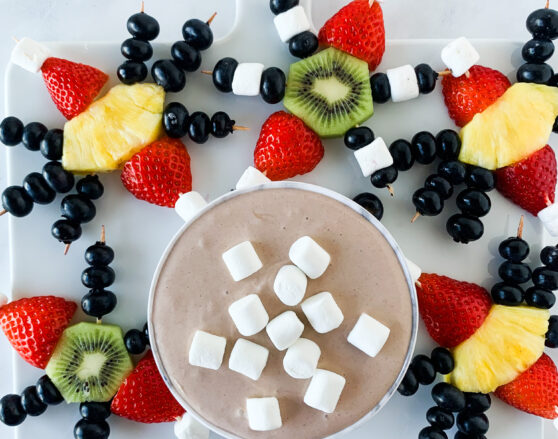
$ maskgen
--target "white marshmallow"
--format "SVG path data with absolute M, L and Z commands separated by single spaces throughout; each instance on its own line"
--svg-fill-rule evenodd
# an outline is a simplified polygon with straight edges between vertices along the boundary
M 11 54 L 11 62 L 33 73 L 38 73 L 44 63 L 51 55 L 50 50 L 45 46 L 29 38 L 23 38 L 18 41 Z
M 480 55 L 469 41 L 465 37 L 461 37 L 455 40 L 454 40 L 444 47 L 441 52 L 441 58 L 444 63 L 451 72 L 454 77 L 458 77 L 464 74 L 479 61 Z
M 249 166 L 244 172 L 238 181 L 236 185 L 236 189 L 238 190 L 260 185 L 265 184 L 271 182 L 271 180 L 256 168 Z
M 180 195 L 178 199 L 175 204 L 175 210 L 178 215 L 182 218 L 184 222 L 188 222 L 200 211 L 207 206 L 208 203 L 206 201 L 198 192 L 193 191 Z
M 420 267 L 412 261 L 407 258 L 405 258 L 407 265 L 408 270 L 414 284 L 415 283 L 416 283 L 420 277 L 422 273 L 422 271 Z
M 299 5 L 277 15 L 274 19 L 274 23 L 280 38 L 283 42 L 287 42 L 293 37 L 303 32 L 311 30 L 311 26 L 303 7 Z
M 269 350 L 266 348 L 250 341 L 242 339 L 238 339 L 233 348 L 229 360 L 229 368 L 234 371 L 246 376 L 256 381 L 260 378 L 261 374 L 267 363 L 269 354 Z
M 391 97 L 393 102 L 400 102 L 410 100 L 418 97 L 420 92 L 419 90 L 418 81 L 414 68 L 410 65 L 405 65 L 403 66 L 387 70 L 386 74 L 387 74 L 391 90 Z
M 239 332 L 244 336 L 251 336 L 256 334 L 265 328 L 269 321 L 269 317 L 258 295 L 254 294 L 250 294 L 232 303 L 229 307 L 228 311 Z
M 263 398 L 250 398 L 246 400 L 247 415 L 250 429 L 257 431 L 269 431 L 277 429 L 282 426 L 282 422 L 278 400 L 274 397 L 267 397 Z
M 246 278 L 255 273 L 263 267 L 263 265 L 250 241 L 245 241 L 228 250 L 221 255 L 233 279 L 237 282 Z
M 270 321 L 266 328 L 266 331 L 270 339 L 276 348 L 281 351 L 286 349 L 293 345 L 297 341 L 304 331 L 304 324 L 300 321 L 295 312 L 291 311 L 286 311 Z
M 372 317 L 364 313 L 362 313 L 354 327 L 349 334 L 347 340 L 350 343 L 371 357 L 376 357 L 386 343 L 390 333 L 390 329 Z
M 554 203 L 538 212 L 538 217 L 542 222 L 545 228 L 550 235 L 554 236 L 558 236 L 558 204 Z
M 7 296 L 1 293 L 0 294 L 0 308 L 8 304 L 8 300 L 9 301 Z
M 306 275 L 297 267 L 293 265 L 284 265 L 278 272 L 274 282 L 274 291 L 281 302 L 288 306 L 294 306 L 298 305 L 305 295 L 308 281 Z
M 375 139 L 372 143 L 359 149 L 354 151 L 355 157 L 360 167 L 364 177 L 370 177 L 375 172 L 381 169 L 391 166 L 393 163 L 393 158 L 388 148 L 383 139 L 380 137 Z
M 558 418 L 557 418 L 553 420 L 553 425 L 556 430 L 558 430 Z
M 301 306 L 304 313 L 308 319 L 312 327 L 319 333 L 327 333 L 339 327 L 343 321 L 344 317 L 342 312 L 330 292 L 321 292 L 305 300 Z
M 333 372 L 321 369 L 317 369 L 306 391 L 304 398 L 304 402 L 311 407 L 327 413 L 332 413 L 334 412 L 344 387 L 346 383 L 346 379 L 342 376 Z
M 199 330 L 195 334 L 192 341 L 189 352 L 189 362 L 191 365 L 215 370 L 219 369 L 222 363 L 226 345 L 226 338 L 218 336 Z
M 177 439 L 209 439 L 210 434 L 210 430 L 187 413 L 184 413 L 181 419 L 180 419 L 174 423 L 174 434 Z
M 235 95 L 246 96 L 257 96 L 260 92 L 261 79 L 264 68 L 264 65 L 259 63 L 240 63 L 234 72 L 232 84 L 232 90 Z
M 321 350 L 317 344 L 311 340 L 303 338 L 299 338 L 287 351 L 283 360 L 283 367 L 287 374 L 293 378 L 298 379 L 307 379 L 312 377 L 316 370 L 319 359 L 321 355 Z
M 326 270 L 331 260 L 330 255 L 317 243 L 310 236 L 303 236 L 293 243 L 289 251 L 289 257 L 292 262 L 306 274 L 309 278 L 314 279 L 319 278 Z

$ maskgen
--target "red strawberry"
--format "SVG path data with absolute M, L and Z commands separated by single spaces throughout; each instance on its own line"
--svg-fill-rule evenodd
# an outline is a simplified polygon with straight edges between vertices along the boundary
M 558 403 L 558 371 L 556 366 L 550 357 L 544 353 L 537 362 L 526 371 L 510 383 L 500 387 L 495 392 L 496 396 L 506 403 L 520 410 L 543 418 L 554 419 L 558 417 L 556 410 Z
M 63 59 L 51 57 L 46 60 L 41 68 L 44 80 L 52 99 L 59 110 L 67 119 L 71 119 L 85 110 L 95 99 L 105 84 L 108 80 L 108 75 L 101 71 L 91 66 L 70 61 Z
M 77 308 L 76 303 L 55 296 L 36 296 L 38 297 L 25 298 L 12 302 L 0 308 L 0 326 L 14 349 L 18 352 L 20 356 L 30 364 L 41 369 L 45 368 L 57 344 L 60 337 L 69 324 Z
M 112 413 L 136 422 L 147 423 L 155 423 L 172 422 L 183 415 L 185 411 L 172 395 L 165 384 L 157 368 L 152 352 L 150 350 L 143 359 L 139 362 L 134 370 L 121 385 L 111 404 Z
M 458 281 L 447 277 L 434 274 L 422 274 L 417 283 L 417 290 L 420 313 L 430 335 L 437 343 L 446 348 L 452 348 L 466 340 L 481 326 L 491 309 L 492 303 L 490 295 L 484 288 L 472 283 Z
M 254 152 L 254 161 L 256 168 L 262 172 L 266 173 L 267 177 L 273 180 L 281 180 L 304 174 L 313 170 L 324 156 L 324 149 L 319 137 L 296 116 L 281 111 L 273 114 L 268 118 L 262 127 L 259 139 Z
M 369 0 L 355 0 L 344 7 L 326 22 L 319 32 L 319 39 L 320 43 L 337 48 L 367 62 L 370 70 L 374 71 L 381 62 L 385 49 L 385 33 L 382 10 L 377 0 L 370 5 Z
M 192 176 L 190 166 L 190 157 L 185 146 L 179 139 L 164 138 L 150 144 L 137 153 L 124 165 L 121 177 L 122 182 L 126 189 L 137 198 L 160 206 L 173 207 L 181 194 L 192 191 Z
M 469 78 L 465 75 L 456 78 L 451 75 L 444 76 L 442 80 L 443 93 L 446 106 L 450 116 L 458 126 L 462 127 L 472 120 L 475 115 L 483 111 L 497 100 L 511 85 L 507 77 L 498 71 L 484 66 L 476 65 L 469 70 Z
M 495 171 L 496 175 L 496 188 L 506 197 L 519 206 L 528 211 L 536 217 L 538 212 L 554 202 L 555 198 L 555 190 L 557 182 L 557 164 L 555 154 L 552 148 L 547 145 L 527 158 L 513 165 Z

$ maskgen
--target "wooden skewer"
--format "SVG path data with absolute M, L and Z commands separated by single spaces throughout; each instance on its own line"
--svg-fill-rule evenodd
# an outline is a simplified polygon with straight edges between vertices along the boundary
M 392 186 L 388 184 L 387 186 L 386 184 L 386 187 L 388 191 L 389 192 L 391 197 L 395 196 L 394 195 L 394 191 Z
M 465 73 L 466 78 L 469 79 L 471 75 L 468 69 Z
M 211 71 L 205 70 L 201 70 L 201 73 L 208 75 L 213 75 L 213 72 Z
M 451 75 L 451 71 L 448 69 L 444 70 L 440 72 L 436 72 L 438 73 L 438 76 L 447 76 Z
M 211 17 L 207 20 L 207 24 L 210 25 L 215 18 L 217 14 L 217 12 L 214 12 Z
M 375 0 L 369 0 L 369 7 L 372 7 L 374 3 Z
M 102 324 L 102 319 L 98 318 L 96 320 L 96 324 L 98 325 Z
M 145 7 L 144 0 L 142 0 L 141 5 L 140 12 L 143 13 L 145 12 Z
M 7 213 L 7 210 L 3 209 L 5 210 L 0 211 L 0 216 L 1 216 Z
M 234 131 L 247 131 L 251 129 L 247 127 L 234 125 L 233 128 Z
M 64 250 L 64 255 L 67 255 L 69 251 L 71 244 L 72 243 L 67 243 Z
M 20 40 L 16 37 L 14 36 L 12 36 L 13 41 L 17 44 L 17 42 L 18 44 Z
M 545 196 L 545 202 L 547 207 L 553 204 L 550 199 L 547 193 Z
M 106 242 L 106 230 L 104 225 L 102 225 L 101 234 L 100 242 L 103 244 Z
M 518 238 L 522 238 L 523 234 L 524 222 L 524 217 L 522 214 L 521 216 L 517 232 L 517 236 Z
M 411 223 L 413 223 L 422 215 L 417 211 L 416 213 L 411 220 Z
M 550 0 L 547 0 L 546 2 L 545 9 L 549 9 L 549 6 Z

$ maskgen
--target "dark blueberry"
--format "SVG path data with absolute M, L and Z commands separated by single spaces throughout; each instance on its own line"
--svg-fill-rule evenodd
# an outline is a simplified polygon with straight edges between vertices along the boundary
M 555 74 L 548 83 L 549 86 L 558 87 L 558 74 Z M 555 123 L 556 125 L 556 122 Z
M 117 303 L 116 295 L 112 292 L 107 290 L 92 290 L 82 297 L 81 306 L 85 314 L 95 317 L 99 319 L 113 311 Z
M 47 409 L 47 405 L 40 399 L 37 391 L 36 386 L 30 386 L 25 388 L 21 395 L 21 403 L 23 408 L 28 415 L 33 416 L 38 416 L 44 413 Z
M 64 244 L 68 244 L 77 240 L 81 237 L 82 231 L 81 226 L 77 223 L 71 221 L 67 219 L 61 219 L 54 223 L 51 229 L 52 236 Z
M 408 170 L 413 166 L 414 162 L 414 158 L 412 152 L 410 143 L 403 139 L 398 139 L 391 144 L 389 148 L 390 153 L 394 161 L 394 165 L 396 169 L 400 171 L 404 171 Z
M 227 93 L 232 92 L 232 83 L 233 79 L 238 63 L 235 59 L 231 58 L 223 58 L 216 64 L 212 74 L 213 80 L 214 85 L 219 91 Z
M 83 419 L 86 419 L 92 421 L 99 421 L 107 419 L 111 414 L 110 402 L 86 402 L 80 404 L 80 413 Z
M 110 432 L 110 428 L 107 422 L 103 420 L 99 421 L 91 421 L 84 419 L 82 419 L 75 425 L 74 430 L 74 439 L 108 439 Z
M 144 63 L 139 61 L 127 60 L 117 68 L 117 76 L 122 83 L 128 85 L 130 85 L 144 81 L 148 74 L 147 66 Z
M 142 332 L 144 338 L 144 342 L 148 345 L 150 344 L 149 335 L 149 331 L 147 322 L 146 324 L 145 322 Z
M 40 173 L 34 172 L 35 173 L 28 174 L 23 181 L 23 187 L 27 193 L 35 203 L 40 204 L 49 204 L 55 199 L 56 195 L 55 191 L 50 187 L 44 178 Z
M 438 406 L 451 412 L 458 412 L 463 410 L 466 405 L 466 401 L 464 393 L 460 390 L 452 385 L 447 383 L 441 382 L 434 386 L 431 392 L 433 400 Z
M 466 410 L 470 413 L 483 413 L 487 411 L 491 406 L 491 398 L 489 394 L 479 393 L 475 393 L 465 392 L 466 402 Z
M 52 161 L 45 164 L 42 170 L 42 174 L 45 179 L 51 188 L 58 193 L 67 193 L 74 187 L 75 179 L 73 174 L 63 169 L 62 165 L 58 162 Z
M 552 130 L 554 133 L 558 133 L 558 117 L 557 117 L 554 122 Z M 556 86 L 558 86 L 557 84 Z
M 427 189 L 433 190 L 437 192 L 443 200 L 450 198 L 453 193 L 453 185 L 443 177 L 436 174 L 432 174 L 426 179 L 424 187 Z
M 345 146 L 352 150 L 357 150 L 363 147 L 368 145 L 374 141 L 375 137 L 373 131 L 369 128 L 365 126 L 360 126 L 349 129 L 345 134 L 344 139 Z
M 437 372 L 444 375 L 448 374 L 453 371 L 455 365 L 453 357 L 450 351 L 442 347 L 437 347 L 432 351 L 431 356 L 431 361 L 436 371 Z
M 416 65 L 415 71 L 418 83 L 419 89 L 421 93 L 426 94 L 431 93 L 435 89 L 436 85 L 436 81 L 438 77 L 438 73 L 433 70 L 428 64 L 422 64 Z
M 502 257 L 512 262 L 516 262 L 517 263 L 523 261 L 529 254 L 530 249 L 528 243 L 522 239 L 518 237 L 511 237 L 506 239 L 499 244 L 499 252 Z
M 449 218 L 446 224 L 446 229 L 450 236 L 457 242 L 466 244 L 472 241 L 475 241 L 480 239 L 484 233 L 484 224 L 477 218 L 469 215 L 461 214 L 456 214 Z
M 495 177 L 492 171 L 479 167 L 474 166 L 470 166 L 467 170 L 467 175 L 465 181 L 468 187 L 477 189 L 481 190 L 485 192 L 489 192 L 495 188 Z
M 381 169 L 373 173 L 371 177 L 371 181 L 374 186 L 378 188 L 384 188 L 395 181 L 398 176 L 398 171 L 393 165 L 388 167 Z
M 501 305 L 510 306 L 516 306 L 520 305 L 523 301 L 524 297 L 524 292 L 522 288 L 516 285 L 511 285 L 501 282 L 494 285 L 491 290 L 491 295 L 494 303 Z
M 441 161 L 438 167 L 438 174 L 445 178 L 454 185 L 459 185 L 465 181 L 466 173 L 466 169 L 465 165 L 458 161 L 454 160 Z
M 212 126 L 211 121 L 208 115 L 202 112 L 193 112 L 190 118 L 188 133 L 191 140 L 199 144 L 205 143 L 208 139 L 211 132 Z
M 448 439 L 446 433 L 442 430 L 436 427 L 427 427 L 423 429 L 419 432 L 418 439 Z
M 546 338 L 545 345 L 550 348 L 558 348 L 558 315 L 552 315 L 549 319 L 548 331 L 546 334 Z
M 104 193 L 104 186 L 100 181 L 98 175 L 88 175 L 77 182 L 76 188 L 77 192 L 82 195 L 92 200 L 100 199 Z
M 83 285 L 88 288 L 96 289 L 105 288 L 113 284 L 115 280 L 115 274 L 114 270 L 110 267 L 106 266 L 92 266 L 85 269 L 82 273 L 81 280 Z
M 149 41 L 154 39 L 158 36 L 160 29 L 159 24 L 156 19 L 143 12 L 132 15 L 127 22 L 127 27 L 128 31 L 132 36 L 141 40 L 145 40 Z
M 425 216 L 435 216 L 439 214 L 443 210 L 444 204 L 442 198 L 439 193 L 433 190 L 424 188 L 419 188 L 413 195 L 413 203 L 416 208 L 418 213 Z
M 436 141 L 433 135 L 428 132 L 424 131 L 416 134 L 413 138 L 411 142 L 412 149 L 415 159 L 418 163 L 425 164 L 429 164 L 433 162 L 436 156 Z
M 430 359 L 425 355 L 416 355 L 412 361 L 410 366 L 418 382 L 423 385 L 429 385 L 433 383 L 436 377 L 436 371 Z
M 17 186 L 10 186 L 3 191 L 1 199 L 2 201 L 2 208 L 15 217 L 23 217 L 28 215 L 32 210 L 34 205 L 33 200 L 23 187 Z
M 413 371 L 409 368 L 406 373 L 401 383 L 398 388 L 398 392 L 403 396 L 412 396 L 418 391 L 419 385 L 418 381 Z
M 310 56 L 315 53 L 318 48 L 319 44 L 318 37 L 313 33 L 309 31 L 306 31 L 294 36 L 289 42 L 289 50 L 291 54 L 295 57 L 304 59 Z
M 18 118 L 10 116 L 3 119 L 0 125 L 0 140 L 4 145 L 9 146 L 14 146 L 20 143 L 22 139 L 24 129 L 24 125 Z
M 464 433 L 470 435 L 474 435 L 483 434 L 487 432 L 489 428 L 489 422 L 487 417 L 484 413 L 476 414 L 472 414 L 466 411 L 458 414 L 456 424 L 459 430 Z
M 230 119 L 227 113 L 221 111 L 214 114 L 211 119 L 211 132 L 214 137 L 219 138 L 223 138 L 230 134 L 234 132 L 235 120 Z
M 96 210 L 95 206 L 90 199 L 85 196 L 78 194 L 74 194 L 64 197 L 61 203 L 61 215 L 66 218 L 76 223 L 80 224 L 89 222 L 96 216 Z
M 499 275 L 503 281 L 512 285 L 525 283 L 531 279 L 531 270 L 529 266 L 525 264 L 521 263 L 517 263 L 509 261 L 504 261 L 500 266 L 498 270 Z
M 129 38 L 124 41 L 121 46 L 121 52 L 124 57 L 131 60 L 136 61 L 143 62 L 148 60 L 152 57 L 153 53 L 153 49 L 150 43 L 147 41 L 135 38 Z
M 372 95 L 374 102 L 381 103 L 386 103 L 391 97 L 391 89 L 387 75 L 384 73 L 376 73 L 371 76 L 370 80 Z
M 25 147 L 29 150 L 34 151 L 38 151 L 40 148 L 40 144 L 42 140 L 46 134 L 48 130 L 46 126 L 41 123 L 37 122 L 33 122 L 26 125 L 23 130 L 22 138 L 22 142 Z
M 442 430 L 447 430 L 452 428 L 455 421 L 453 413 L 452 413 L 437 406 L 432 407 L 427 411 L 426 416 L 427 421 L 434 427 L 436 427 Z
M 446 129 L 438 133 L 436 137 L 436 148 L 438 157 L 444 160 L 457 160 L 460 152 L 461 144 L 461 140 L 458 133 L 455 131 L 450 129 Z
M 168 92 L 178 92 L 184 89 L 186 82 L 186 77 L 184 72 L 173 60 L 163 59 L 164 60 L 159 60 L 154 63 L 151 69 L 151 74 L 155 82 L 162 87 Z
M 558 270 L 558 248 L 554 246 L 548 246 L 543 248 L 540 254 L 540 259 L 543 264 L 549 268 L 554 270 Z
M 491 202 L 489 197 L 484 192 L 477 189 L 465 189 L 457 195 L 456 202 L 457 206 L 463 213 L 478 217 L 482 217 L 488 214 L 491 208 Z
M 59 129 L 52 129 L 47 132 L 40 144 L 40 149 L 41 153 L 46 159 L 51 160 L 59 160 L 62 158 L 63 148 L 63 130 Z
M 529 15 L 526 22 L 526 26 L 528 30 L 534 37 L 539 38 L 556 39 L 558 36 L 558 11 L 549 8 L 537 9 Z
M 11 426 L 16 426 L 21 424 L 25 419 L 27 415 L 23 407 L 22 408 L 21 397 L 18 395 L 11 394 L 7 395 L 0 399 L 0 421 L 6 425 Z
M 101 242 L 97 242 L 97 243 L 87 248 L 84 255 L 86 263 L 92 266 L 99 267 L 108 266 L 114 259 L 114 250 L 109 246 Z
M 485 435 L 468 435 L 463 433 L 459 431 L 457 431 L 454 437 L 454 439 L 487 439 Z
M 299 0 L 270 0 L 270 8 L 273 14 L 277 15 L 286 11 L 298 5 L 299 4 Z
M 144 352 L 146 348 L 146 344 L 142 332 L 136 329 L 132 329 L 126 333 L 124 337 L 124 341 L 127 351 L 131 354 L 138 355 Z
M 525 295 L 525 301 L 529 306 L 541 309 L 549 309 L 553 307 L 556 302 L 556 297 L 554 293 L 545 289 L 535 287 L 531 287 L 526 290 Z
M 260 93 L 265 103 L 274 104 L 281 102 L 284 98 L 286 87 L 286 77 L 283 71 L 276 67 L 271 67 L 263 71 L 261 79 Z
M 36 386 L 37 392 L 39 397 L 42 402 L 48 405 L 58 405 L 63 401 L 63 397 L 47 375 L 44 375 L 37 381 Z
M 171 54 L 175 62 L 179 66 L 184 70 L 188 72 L 193 72 L 199 69 L 202 61 L 202 58 L 199 50 L 193 47 L 184 41 L 176 41 L 171 48 Z
M 169 137 L 176 138 L 184 137 L 188 133 L 189 121 L 189 113 L 185 106 L 178 102 L 170 102 L 165 108 L 163 114 L 163 125 L 166 133 Z
M 553 54 L 555 49 L 554 45 L 551 40 L 545 39 L 532 39 L 525 44 L 522 49 L 522 56 L 525 61 L 531 63 L 542 63 L 546 61 L 551 58 Z
M 557 272 L 545 267 L 537 267 L 533 272 L 533 277 L 532 275 L 533 282 L 537 287 L 553 291 L 558 290 L 558 272 Z
M 541 64 L 525 63 L 518 69 L 516 77 L 518 82 L 534 83 L 541 84 L 546 84 L 550 81 L 554 74 L 553 68 L 546 64 Z
M 353 202 L 354 201 L 365 209 L 379 220 L 381 220 L 383 216 L 384 210 L 383 205 L 380 199 L 376 195 L 369 193 L 362 193 L 353 198 Z
M 182 34 L 185 42 L 197 49 L 202 51 L 207 49 L 213 44 L 213 33 L 208 22 L 197 19 L 190 19 L 185 22 L 182 29 Z

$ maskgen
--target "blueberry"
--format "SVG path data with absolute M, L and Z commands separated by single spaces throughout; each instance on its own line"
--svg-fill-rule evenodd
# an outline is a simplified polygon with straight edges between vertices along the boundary
M 545 38 L 553 40 L 558 38 L 558 11 L 549 8 L 537 9 L 529 15 L 526 22 L 526 26 L 529 32 L 536 38 Z
M 558 348 L 558 316 L 552 315 L 549 319 L 549 323 L 548 330 L 546 334 L 546 338 L 545 345 L 550 348 Z
M 190 116 L 188 133 L 191 140 L 199 144 L 205 143 L 208 139 L 212 129 L 211 121 L 208 115 L 202 112 L 195 112 Z
M 430 93 L 434 90 L 436 85 L 436 81 L 438 77 L 438 73 L 433 70 L 428 64 L 422 64 L 416 65 L 415 72 L 420 92 L 424 94 Z
M 533 272 L 532 278 L 534 283 L 537 287 L 553 291 L 558 289 L 558 272 L 557 272 L 545 267 L 537 267 Z
M 150 343 L 149 334 L 148 324 L 146 323 L 145 323 L 142 331 L 143 337 L 146 344 L 147 345 L 151 344 Z
M 34 205 L 33 200 L 24 188 L 19 186 L 10 186 L 3 191 L 1 199 L 3 209 L 16 217 L 23 217 L 28 215 L 32 210 Z
M 484 233 L 484 225 L 478 218 L 464 214 L 456 214 L 449 218 L 446 224 L 446 229 L 450 236 L 457 242 L 466 244 L 480 239 Z
M 98 175 L 88 175 L 77 182 L 76 188 L 77 192 L 91 200 L 95 200 L 101 198 L 104 193 L 104 186 L 100 181 Z
M 374 141 L 375 137 L 373 131 L 368 127 L 364 126 L 360 126 L 349 129 L 345 134 L 344 138 L 344 142 L 346 147 L 352 150 L 357 150 L 363 147 L 368 145 Z
M 277 15 L 291 9 L 299 4 L 299 0 L 270 0 L 270 8 L 273 14 Z
M 25 419 L 27 415 L 22 405 L 21 401 L 21 397 L 18 395 L 11 394 L 7 395 L 0 399 L 0 421 L 6 425 L 11 426 L 16 426 L 21 424 Z
M 291 54 L 295 57 L 303 59 L 308 57 L 315 53 L 318 48 L 319 44 L 318 37 L 313 33 L 309 31 L 306 31 L 294 36 L 289 42 L 289 50 Z
M 272 67 L 264 70 L 261 78 L 260 93 L 265 103 L 274 104 L 281 102 L 284 98 L 286 87 L 286 77 L 284 73 L 280 68 Z
M 36 386 L 37 392 L 40 400 L 44 403 L 48 405 L 58 405 L 63 401 L 63 397 L 47 375 L 44 375 L 37 381 Z
M 67 219 L 61 219 L 54 223 L 51 229 L 51 233 L 53 237 L 64 244 L 68 244 L 77 240 L 81 237 L 82 231 L 81 226 L 77 223 L 74 222 Z
M 110 267 L 106 266 L 92 266 L 85 269 L 82 273 L 81 279 L 82 283 L 85 287 L 95 289 L 99 289 L 108 287 L 114 283 L 115 279 L 115 274 L 114 270 Z
M 543 248 L 540 254 L 540 259 L 543 264 L 549 268 L 554 270 L 558 270 L 558 248 L 554 246 L 548 246 Z
M 543 63 L 552 57 L 555 49 L 554 45 L 551 40 L 547 39 L 532 39 L 525 44 L 522 49 L 522 56 L 525 61 L 529 63 Z
M 454 416 L 452 413 L 437 406 L 432 407 L 427 411 L 426 416 L 427 421 L 434 427 L 436 427 L 442 430 L 447 430 L 452 428 L 455 421 Z
M 144 352 L 146 348 L 146 344 L 142 332 L 136 329 L 132 329 L 126 333 L 124 337 L 124 341 L 127 351 L 131 354 L 138 355 Z
M 67 193 L 74 187 L 75 179 L 73 174 L 63 169 L 62 165 L 58 162 L 54 161 L 50 161 L 44 165 L 42 170 L 42 174 L 45 179 L 50 187 L 58 193 Z
M 232 83 L 233 79 L 238 63 L 235 59 L 231 58 L 222 58 L 216 65 L 214 69 L 212 74 L 213 80 L 214 85 L 219 91 L 227 93 L 232 92 Z
M 437 192 L 443 200 L 450 198 L 453 193 L 453 185 L 443 177 L 436 174 L 432 174 L 426 179 L 424 187 L 427 189 L 433 190 Z
M 163 112 L 163 125 L 166 133 L 169 137 L 176 138 L 184 137 L 188 133 L 189 121 L 189 113 L 185 106 L 178 102 L 170 102 L 165 108 Z
M 438 174 L 445 178 L 454 185 L 459 185 L 465 181 L 466 173 L 466 167 L 461 162 L 454 160 L 447 160 L 441 162 L 438 167 Z
M 442 382 L 435 385 L 431 392 L 433 400 L 438 406 L 451 412 L 460 412 L 466 407 L 466 399 L 464 394 L 462 391 L 450 384 Z
M 527 289 L 525 293 L 525 300 L 528 305 L 536 308 L 543 309 L 549 309 L 553 307 L 556 302 L 556 297 L 554 293 L 545 289 L 534 287 L 532 287 Z
M 133 15 L 128 19 L 127 24 L 127 28 L 130 34 L 137 39 L 149 41 L 154 39 L 158 36 L 160 29 L 159 24 L 156 19 L 143 12 L 141 12 Z
M 46 126 L 41 123 L 37 122 L 33 122 L 26 125 L 23 130 L 22 138 L 22 142 L 25 147 L 29 150 L 34 151 L 38 151 L 40 148 L 40 144 L 42 140 L 46 134 L 48 130 Z
M 491 202 L 489 197 L 482 191 L 475 189 L 466 189 L 459 193 L 456 200 L 457 207 L 465 214 L 477 217 L 482 217 L 488 214 L 491 208 Z
M 529 254 L 529 244 L 524 240 L 518 237 L 510 237 L 501 242 L 498 249 L 501 256 L 506 259 L 512 262 L 518 263 L 524 260 Z
M 437 191 L 432 190 L 424 188 L 419 188 L 413 195 L 412 199 L 417 211 L 420 215 L 429 216 L 435 216 L 442 212 L 444 205 L 442 198 Z
M 199 50 L 193 47 L 184 41 L 178 41 L 173 44 L 171 48 L 171 54 L 176 64 L 184 70 L 188 72 L 193 72 L 199 69 L 202 61 L 202 58 Z
M 22 139 L 24 129 L 24 125 L 20 120 L 15 117 L 5 117 L 0 124 L 0 142 L 7 146 L 14 146 L 20 143 Z
M 472 166 L 467 167 L 467 173 L 465 181 L 468 187 L 477 189 L 481 190 L 485 192 L 489 192 L 495 188 L 495 177 L 492 171 L 480 167 Z
M 91 421 L 84 419 L 82 419 L 75 425 L 74 430 L 74 439 L 108 439 L 110 432 L 110 428 L 106 421 L 102 420 L 98 421 Z
M 436 371 L 431 361 L 427 356 L 423 355 L 417 355 L 412 361 L 411 366 L 410 366 L 419 383 L 423 385 L 429 385 L 433 383 L 436 377 Z
M 371 182 L 375 187 L 380 188 L 384 188 L 395 181 L 398 176 L 398 172 L 394 165 L 388 167 L 380 169 L 372 174 L 371 178 Z
M 148 60 L 152 57 L 153 53 L 153 49 L 150 43 L 147 41 L 136 38 L 129 38 L 124 41 L 121 46 L 121 52 L 124 57 L 131 60 L 136 61 L 143 62 Z
M 412 151 L 410 143 L 403 139 L 398 139 L 391 144 L 389 148 L 390 153 L 393 159 L 395 168 L 399 171 L 405 171 L 410 169 L 413 165 L 415 160 Z
M 21 403 L 24 410 L 29 416 L 38 416 L 44 413 L 47 408 L 47 404 L 41 401 L 38 394 L 36 386 L 30 386 L 25 388 L 21 395 Z
M 108 266 L 114 259 L 114 251 L 112 248 L 101 242 L 97 242 L 97 243 L 87 248 L 84 255 L 86 263 L 92 266 L 99 267 Z
M 554 74 L 553 68 L 546 64 L 542 64 L 526 63 L 521 66 L 518 70 L 516 76 L 518 82 L 534 83 L 539 84 L 546 84 L 550 81 Z
M 523 301 L 524 297 L 524 292 L 522 288 L 516 285 L 511 285 L 501 282 L 494 285 L 491 290 L 491 295 L 494 303 L 507 306 L 516 306 L 520 305 Z
M 213 33 L 208 22 L 204 22 L 198 19 L 190 19 L 185 22 L 182 29 L 182 34 L 185 42 L 197 49 L 202 51 L 208 49 L 212 45 L 214 37 L 213 38 Z
M 370 81 L 371 88 L 373 100 L 378 103 L 386 103 L 391 97 L 391 89 L 387 75 L 384 73 L 376 73 L 371 76 Z
M 456 424 L 458 428 L 462 433 L 470 435 L 474 435 L 483 434 L 487 432 L 489 428 L 489 422 L 487 417 L 484 413 L 476 414 L 472 414 L 466 411 L 465 411 L 458 414 Z
M 65 196 L 61 203 L 61 215 L 69 220 L 79 224 L 90 222 L 96 216 L 96 210 L 95 206 L 89 198 L 83 195 L 76 194 Z
M 364 208 L 379 220 L 381 220 L 383 216 L 384 210 L 383 205 L 380 199 L 376 195 L 369 193 L 362 193 L 358 195 L 352 200 Z
M 437 372 L 444 375 L 448 374 L 453 371 L 455 365 L 453 357 L 450 351 L 442 347 L 437 347 L 432 351 L 431 356 L 431 361 L 436 371 Z
M 444 160 L 457 160 L 460 152 L 461 144 L 461 140 L 458 133 L 455 131 L 450 129 L 446 129 L 438 133 L 436 137 L 436 149 L 438 157 Z
M 99 319 L 113 311 L 117 304 L 117 300 L 116 296 L 113 292 L 106 290 L 99 289 L 101 290 L 94 289 L 82 297 L 81 306 L 85 314 L 95 317 Z
M 211 132 L 214 137 L 219 138 L 223 138 L 230 134 L 234 132 L 235 121 L 230 118 L 227 113 L 221 111 L 214 114 L 211 119 Z
M 122 83 L 127 85 L 131 85 L 143 81 L 147 77 L 148 71 L 147 66 L 143 62 L 131 60 L 127 60 L 117 68 L 117 76 Z
M 40 204 L 49 204 L 55 199 L 56 195 L 55 191 L 50 187 L 42 175 L 37 172 L 33 172 L 35 173 L 28 174 L 23 181 L 23 187 L 27 193 L 35 203 Z
M 447 439 L 447 437 L 446 433 L 442 430 L 436 427 L 427 427 L 423 429 L 419 432 L 418 439 Z
M 425 164 L 429 164 L 433 162 L 436 156 L 436 141 L 433 135 L 428 132 L 424 131 L 416 134 L 413 138 L 411 142 L 412 149 L 415 159 L 418 163 Z
M 107 419 L 111 414 L 110 402 L 86 402 L 80 404 L 80 413 L 83 418 L 92 421 L 99 421 Z
M 412 396 L 418 391 L 419 385 L 418 381 L 415 375 L 411 369 L 408 369 L 401 383 L 398 388 L 398 392 L 403 396 Z
M 168 92 L 178 92 L 184 89 L 186 82 L 186 77 L 184 72 L 175 61 L 168 59 L 163 59 L 155 62 L 151 69 L 151 74 L 155 82 L 162 87 Z
M 466 402 L 466 410 L 470 413 L 483 413 L 487 411 L 491 406 L 491 398 L 489 394 L 465 392 Z
M 505 261 L 500 266 L 498 272 L 503 281 L 512 285 L 525 283 L 531 279 L 531 270 L 528 265 L 520 263 Z

